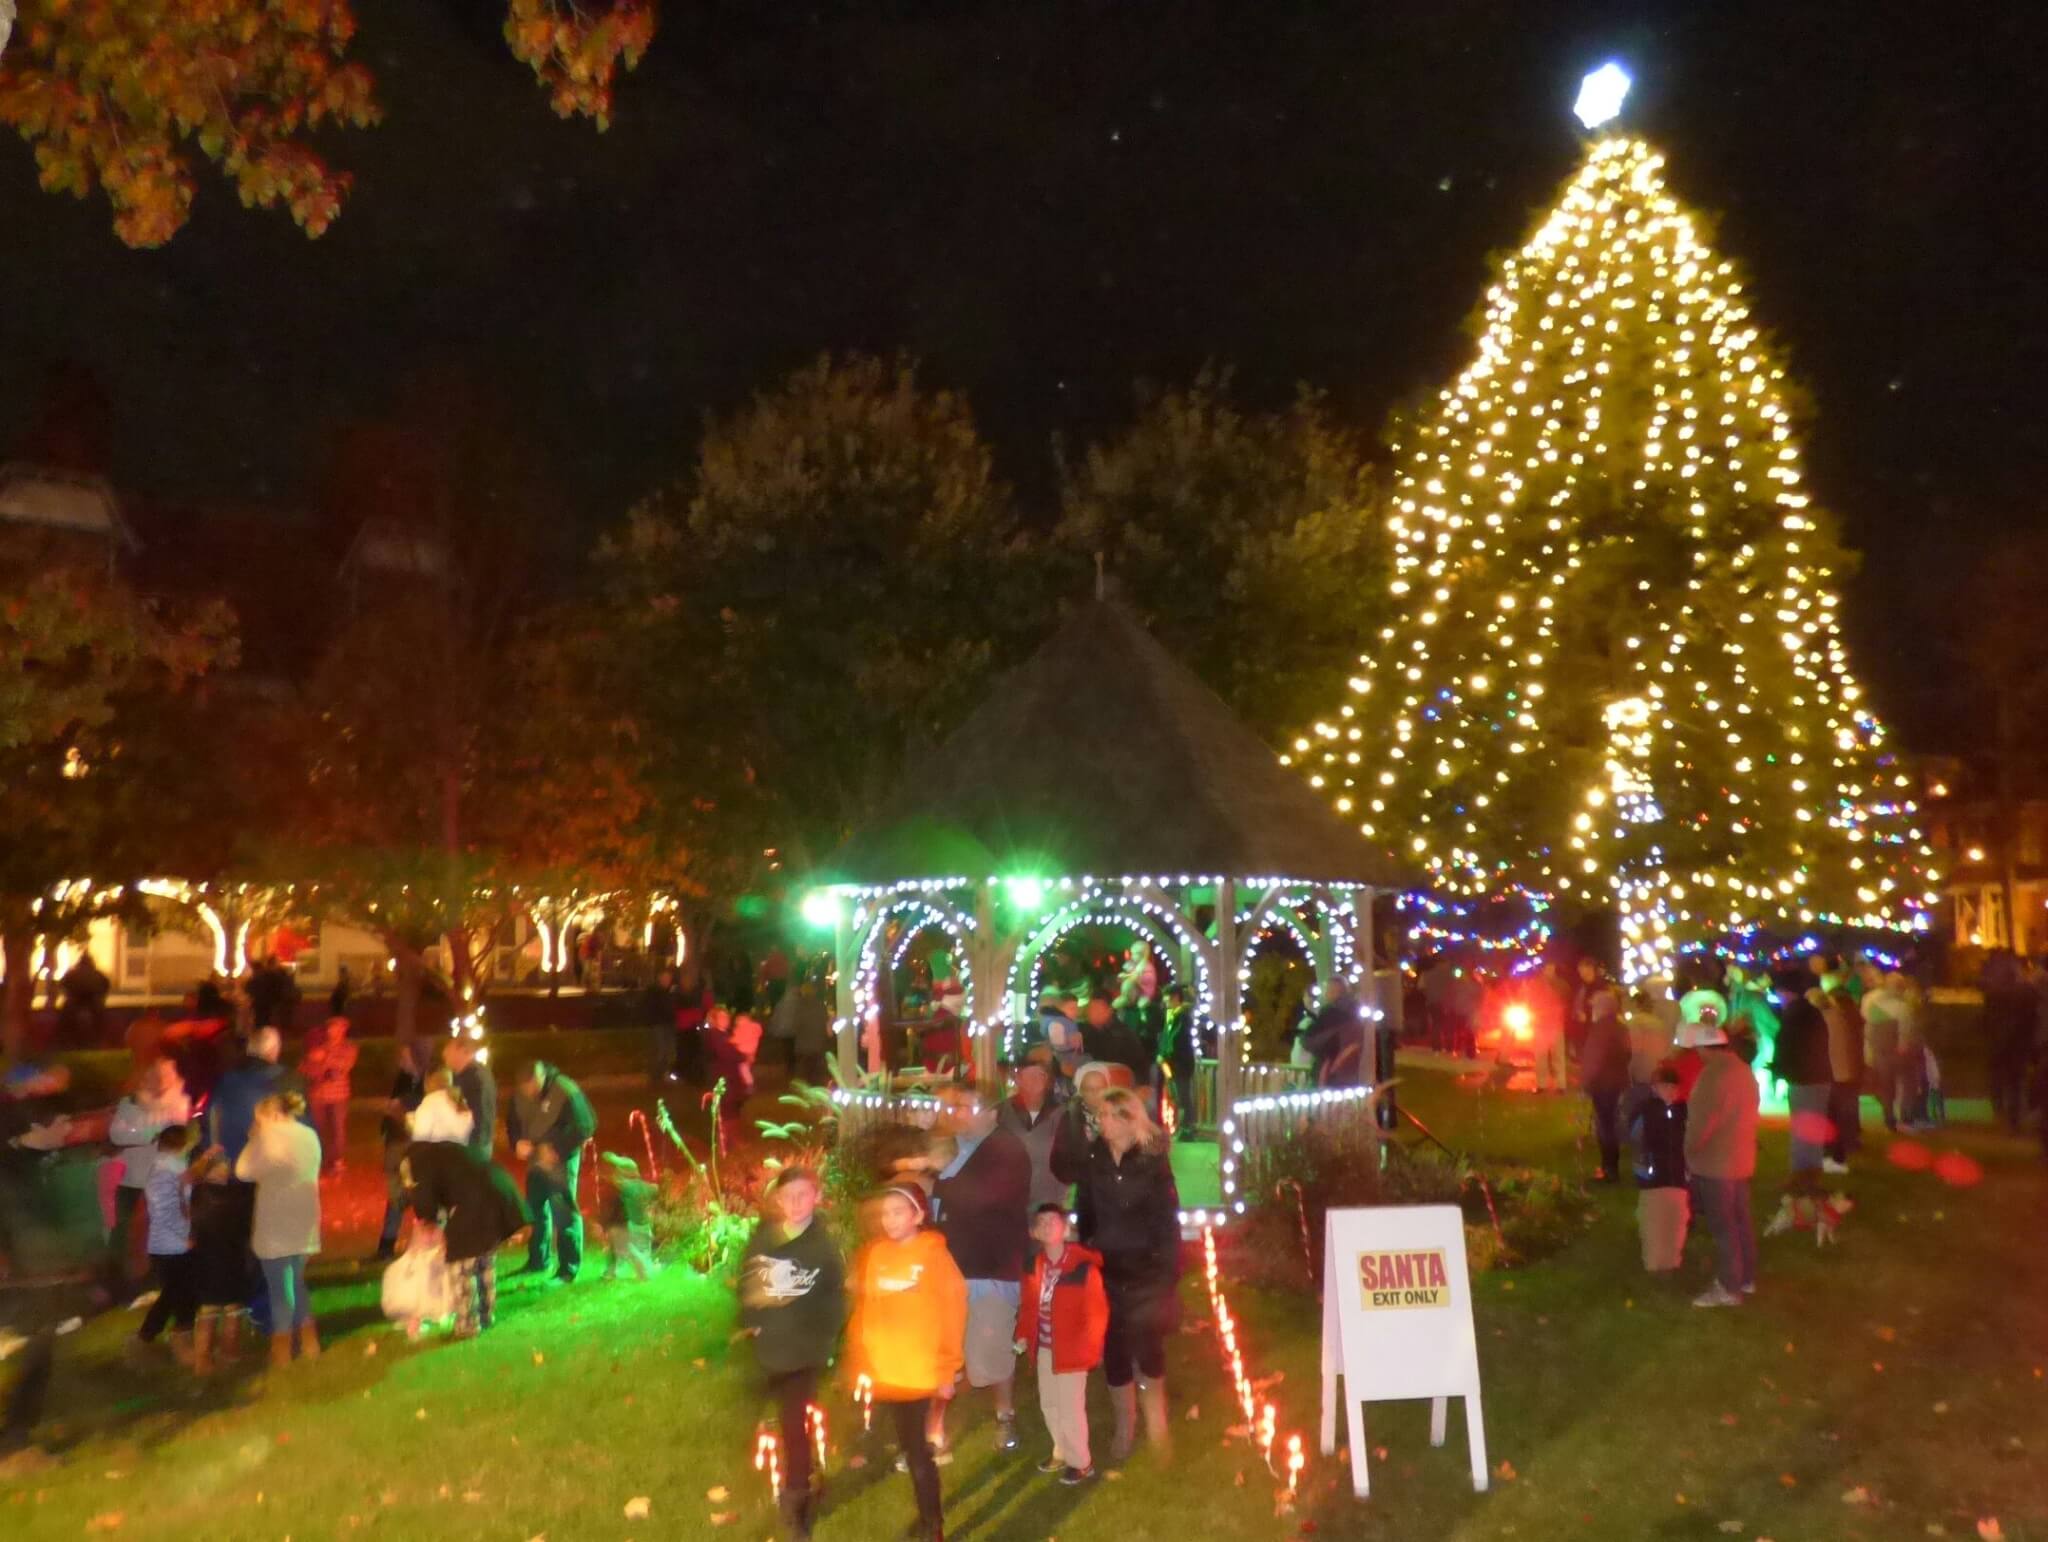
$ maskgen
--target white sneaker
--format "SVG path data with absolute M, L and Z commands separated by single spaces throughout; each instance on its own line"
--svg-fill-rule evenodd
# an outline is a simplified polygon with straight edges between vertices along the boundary
M 1742 1304 L 1742 1295 L 1728 1291 L 1717 1281 L 1706 1291 L 1693 1299 L 1692 1306 L 1699 1308 L 1710 1308 L 1738 1306 Z
M 1741 1288 L 1741 1294 L 1745 1296 L 1753 1295 L 1757 1288 L 1754 1282 L 1744 1284 Z
M 1823 1172 L 1830 1175 L 1847 1175 L 1850 1171 L 1848 1164 L 1831 1158 L 1824 1158 L 1823 1165 Z

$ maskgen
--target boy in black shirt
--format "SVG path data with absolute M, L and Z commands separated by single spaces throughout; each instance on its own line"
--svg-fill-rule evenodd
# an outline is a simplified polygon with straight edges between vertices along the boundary
M 815 1217 L 821 1185 L 809 1168 L 782 1169 L 764 1197 L 764 1214 L 745 1250 L 739 1278 L 742 1328 L 753 1337 L 758 1362 L 778 1407 L 782 1452 L 788 1476 L 781 1503 L 784 1520 L 795 1542 L 810 1538 L 818 1502 L 808 1411 L 816 1401 L 820 1375 L 833 1359 L 845 1320 L 844 1266 L 827 1228 Z

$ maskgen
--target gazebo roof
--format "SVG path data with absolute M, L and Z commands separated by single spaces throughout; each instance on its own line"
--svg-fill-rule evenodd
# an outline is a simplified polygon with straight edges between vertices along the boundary
M 1280 877 L 1381 885 L 1392 882 L 1391 866 L 1244 725 L 1216 695 L 1113 602 L 1096 600 L 1071 612 L 1036 655 L 1005 677 L 957 731 L 909 772 L 870 826 L 849 841 L 823 876 L 832 882 L 877 885 L 913 879 L 1024 876 Z

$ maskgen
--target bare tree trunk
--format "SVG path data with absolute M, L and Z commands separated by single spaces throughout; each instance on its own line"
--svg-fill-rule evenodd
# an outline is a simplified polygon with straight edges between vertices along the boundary
M 4 995 L 0 995 L 0 1057 L 10 1061 L 18 1060 L 26 1049 L 32 1010 L 34 932 L 25 924 L 0 931 L 0 959 L 4 959 Z
M 423 971 L 418 951 L 404 944 L 395 944 L 392 948 L 395 965 L 395 999 L 394 1032 L 400 1044 L 412 1043 L 418 1036 L 418 1012 L 423 980 Z
M 1996 706 L 1998 860 L 2008 946 L 2017 954 L 2029 952 L 2026 928 L 2016 908 L 2016 871 L 2019 830 L 2018 803 L 2015 784 L 2016 728 L 2012 688 L 2001 681 L 1997 689 Z
M 453 1010 L 458 1014 L 468 1010 L 478 994 L 475 988 L 471 941 L 466 927 L 458 926 L 445 933 L 450 965 L 450 981 L 454 994 Z

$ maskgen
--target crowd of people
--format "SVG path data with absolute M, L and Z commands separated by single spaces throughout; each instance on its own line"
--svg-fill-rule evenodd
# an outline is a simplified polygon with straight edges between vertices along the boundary
M 1772 1228 L 1813 1225 L 1828 1203 L 1825 1179 L 1846 1174 L 1862 1142 L 1862 1101 L 1873 1097 L 1889 1130 L 1923 1131 L 1942 1117 L 1940 1066 L 1928 1041 L 1925 997 L 1913 978 L 1872 957 L 1850 961 L 1821 951 L 1771 970 L 1695 959 L 1679 981 L 1648 981 L 1626 990 L 1589 957 L 1569 971 L 1553 956 L 1526 973 L 1488 973 L 1459 952 L 1445 952 L 1421 970 L 1417 984 L 1418 1038 L 1439 1052 L 1471 1058 L 1489 1044 L 1501 1066 L 1511 1069 L 1527 1058 L 1536 1095 L 1564 1095 L 1574 1084 L 1586 1099 L 1599 1183 L 1621 1182 L 1624 1147 L 1631 1153 L 1644 1267 L 1659 1274 L 1677 1270 L 1689 1226 L 1696 1218 L 1714 1237 L 1717 1277 L 1696 1305 L 1731 1307 L 1755 1290 L 1756 1229 L 1749 1196 L 1763 1086 L 1782 1087 L 1790 1113 L 1790 1179 Z M 1986 1014 L 2020 1014 L 2017 999 L 1999 999 L 1987 981 Z
M 308 1034 L 293 1068 L 285 1064 L 285 1038 L 275 1026 L 218 1030 L 233 1052 L 192 1057 L 190 1041 L 160 1034 L 132 1044 L 127 1088 L 108 1115 L 60 1112 L 69 1074 L 61 1067 L 18 1067 L 7 1085 L 6 1161 L 36 1161 L 67 1148 L 102 1151 L 94 1170 L 104 1242 L 92 1289 L 100 1306 L 120 1306 L 151 1285 L 155 1294 L 134 1335 L 137 1354 L 168 1349 L 201 1376 L 240 1354 L 245 1328 L 267 1343 L 272 1368 L 319 1356 L 320 1344 L 306 1275 L 323 1242 L 323 1186 L 344 1174 L 358 1054 L 347 1019 L 335 1016 Z M 516 1075 L 502 1125 L 507 1147 L 524 1169 L 524 1192 L 498 1160 L 498 1085 L 481 1044 L 461 1034 L 398 1045 L 394 1080 L 379 1109 L 385 1203 L 375 1258 L 396 1264 L 401 1230 L 411 1217 L 410 1278 L 417 1284 L 423 1259 L 433 1276 L 392 1311 L 416 1336 L 424 1319 L 451 1318 L 460 1337 L 493 1325 L 498 1248 L 523 1231 L 531 1234 L 526 1271 L 554 1284 L 574 1283 L 582 1266 L 583 1219 L 576 1186 L 597 1119 L 576 1081 L 546 1061 L 533 1061 Z M 595 1189 L 613 1276 L 622 1262 L 641 1280 L 652 1271 L 648 1184 L 606 1161 Z M 0 1246 L 15 1251 L 11 1227 Z
M 1167 1358 L 1177 1321 L 1182 1242 L 1167 1111 L 1192 1135 L 1199 1028 L 1186 994 L 1134 956 L 1110 989 L 1051 987 L 1004 1043 L 1005 1083 L 977 1083 L 966 1045 L 911 1037 L 880 1066 L 926 1064 L 940 1084 L 929 1129 L 908 1130 L 859 1217 L 861 1241 L 846 1259 L 822 1219 L 820 1176 L 800 1167 L 774 1173 L 740 1270 L 739 1306 L 781 1427 L 788 1532 L 810 1536 L 821 1493 L 806 1419 L 831 1371 L 883 1409 L 915 1502 L 914 1538 L 943 1535 L 940 1469 L 952 1461 L 956 1409 L 985 1403 L 1001 1454 L 1033 1446 L 1048 1480 L 1079 1487 L 1144 1443 L 1168 1451 Z M 1762 1089 L 1780 1083 L 1791 1112 L 1790 1182 L 1774 1227 L 1794 1223 L 1856 1159 L 1865 1096 L 1892 1130 L 1916 1131 L 1942 1118 L 1941 1071 L 1928 1042 L 1928 1005 L 1913 979 L 1877 961 L 1820 954 L 1768 971 L 1698 963 L 1685 979 L 1624 988 L 1590 958 L 1494 975 L 1449 951 L 1419 971 L 1411 1035 L 1444 1054 L 1527 1062 L 1537 1096 L 1583 1095 L 1599 1183 L 1633 1180 L 1643 1268 L 1673 1275 L 1695 1225 L 1712 1238 L 1713 1278 L 1694 1305 L 1736 1308 L 1757 1290 L 1757 1222 L 1752 1206 Z M 113 1302 L 134 1295 L 141 1255 L 157 1290 L 135 1333 L 135 1349 L 211 1373 L 253 1337 L 277 1371 L 321 1353 L 307 1272 L 323 1245 L 322 1185 L 343 1174 L 361 1058 L 344 1015 L 315 1026 L 289 1069 L 281 1033 L 245 1009 L 213 1035 L 131 1034 L 132 1078 L 102 1129 L 98 1187 L 107 1243 L 97 1290 Z M 378 1106 L 385 1202 L 375 1257 L 389 1264 L 384 1307 L 415 1338 L 438 1319 L 466 1338 L 494 1325 L 499 1250 L 526 1235 L 525 1272 L 550 1285 L 573 1284 L 583 1267 L 585 1173 L 598 1121 L 577 1082 L 544 1060 L 520 1067 L 500 1118 L 498 1083 L 477 1040 L 460 1035 L 399 1045 L 392 1084 Z M 721 1007 L 705 978 L 664 973 L 644 997 L 655 1031 L 654 1078 L 725 1086 L 721 1116 L 736 1117 L 764 1059 L 792 1077 L 822 1081 L 833 1040 L 823 972 L 796 965 L 758 1016 Z M 2029 1089 L 2048 1019 L 2048 973 L 1995 957 L 1983 980 L 1995 1109 L 2016 1127 L 2039 1100 Z M 599 1152 L 590 1176 L 611 1277 L 651 1275 L 653 1186 L 629 1157 Z M 1321 1085 L 1376 1078 L 1373 1012 L 1337 985 L 1293 1034 L 1297 1057 Z M 1100 1373 L 1111 1415 L 1105 1450 L 1089 1427 L 1087 1386 Z M 10 1082 L 10 1108 L 61 1091 L 59 1072 Z M 1028 1434 L 1017 1408 L 1020 1359 L 1036 1393 L 1039 1421 Z M 923 1006 L 943 1033 L 950 978 L 937 973 Z
M 1113 1413 L 1107 1460 L 1120 1464 L 1143 1438 L 1163 1456 L 1171 1447 L 1166 1392 L 1167 1342 L 1177 1324 L 1181 1244 L 1178 1197 L 1165 1137 L 1138 1091 L 1118 1083 L 1122 1064 L 1078 1063 L 1068 1098 L 1049 1044 L 1017 1068 L 1012 1089 L 954 1081 L 941 1088 L 933 1125 L 897 1154 L 862 1216 L 865 1239 L 845 1267 L 829 1234 L 816 1223 L 819 1182 L 807 1169 L 781 1171 L 768 1191 L 763 1219 L 747 1247 L 740 1282 L 741 1311 L 778 1413 L 786 1470 L 782 1514 L 791 1537 L 809 1538 L 819 1500 L 805 1420 L 821 1379 L 836 1359 L 847 1387 L 884 1408 L 916 1506 L 910 1537 L 938 1542 L 944 1527 L 939 1470 L 954 1458 L 948 1416 L 961 1399 L 987 1399 L 999 1453 L 1023 1447 L 1015 1396 L 1020 1358 L 1032 1367 L 1044 1434 L 1038 1472 L 1068 1487 L 1089 1483 L 1098 1470 L 1087 1410 L 1088 1381 L 1100 1369 Z

